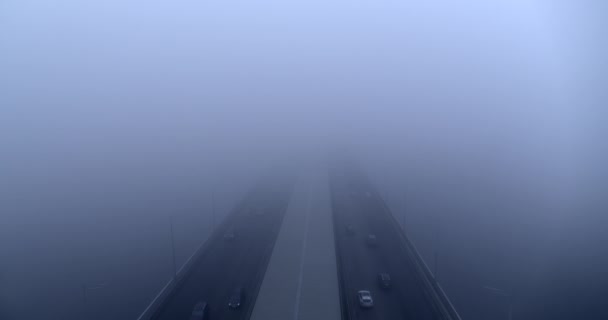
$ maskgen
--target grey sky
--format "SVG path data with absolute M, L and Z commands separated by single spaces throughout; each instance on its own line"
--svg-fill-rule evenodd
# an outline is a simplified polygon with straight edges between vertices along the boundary
M 606 49 L 600 41 L 604 23 L 599 15 L 606 6 L 599 2 L 501 1 L 420 2 L 320 1 L 292 2 L 270 1 L 241 2 L 199 1 L 117 1 L 89 2 L 65 1 L 3 1 L 1 32 L 4 98 L 19 121 L 28 112 L 32 125 L 52 119 L 63 125 L 99 126 L 101 130 L 116 127 L 134 135 L 133 127 L 151 131 L 156 125 L 178 131 L 196 126 L 196 133 L 203 136 L 213 133 L 228 137 L 231 125 L 255 128 L 255 134 L 314 135 L 312 125 L 323 132 L 367 125 L 393 128 L 418 122 L 425 128 L 441 114 L 452 123 L 469 114 L 486 121 L 520 121 L 541 122 L 568 130 L 575 130 L 589 120 L 584 106 L 573 107 L 569 100 L 580 101 L 581 95 L 595 101 L 586 87 L 597 80 L 596 67 Z M 546 109 L 560 110 L 547 117 Z
M 192 153 L 197 147 L 217 155 L 214 148 L 245 154 L 253 151 L 282 153 L 285 146 L 312 145 L 336 139 L 364 145 L 399 145 L 405 141 L 437 148 L 475 149 L 492 141 L 533 153 L 530 157 L 546 161 L 535 152 L 549 150 L 561 161 L 574 161 L 595 149 L 584 142 L 599 138 L 606 95 L 603 85 L 606 79 L 605 4 L 600 1 L 299 1 L 177 1 L 4 1 L 1 5 L 0 22 L 2 133 L 9 159 L 21 163 L 28 154 L 49 164 L 55 158 L 68 161 L 62 154 L 67 150 L 81 154 L 88 152 L 121 157 L 144 150 Z

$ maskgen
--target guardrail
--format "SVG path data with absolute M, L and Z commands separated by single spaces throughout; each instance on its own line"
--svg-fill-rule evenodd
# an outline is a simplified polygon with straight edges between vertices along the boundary
M 369 180 L 368 182 L 371 187 L 372 185 L 372 191 L 380 202 L 386 214 L 392 221 L 391 225 L 396 228 L 401 238 L 403 247 L 408 255 L 408 256 L 412 257 L 416 268 L 420 276 L 419 278 L 423 280 L 423 284 L 429 296 L 433 299 L 436 309 L 443 315 L 444 319 L 453 320 L 462 320 L 435 277 L 411 240 L 407 236 L 394 215 L 388 207 L 386 203 L 376 190 L 377 190 Z
M 344 276 L 342 272 L 340 272 L 342 269 L 342 255 L 338 241 L 339 241 L 340 230 L 338 230 L 338 225 L 336 216 L 335 212 L 337 212 L 336 204 L 337 202 L 335 198 L 336 196 L 335 192 L 330 192 L 331 203 L 332 211 L 332 218 L 334 233 L 334 239 L 336 255 L 336 260 L 338 275 L 339 289 L 339 293 L 341 316 L 341 320 L 349 320 L 355 318 L 350 314 L 353 308 L 348 306 L 348 300 L 343 294 L 348 291 L 345 286 Z M 333 179 L 330 178 L 329 181 L 330 186 L 330 190 L 333 190 Z
M 140 320 L 144 320 L 151 319 L 158 309 L 161 304 L 173 293 L 178 284 L 186 275 L 191 268 L 194 263 L 197 259 L 196 259 L 204 250 L 208 241 L 211 237 L 211 236 L 201 242 L 198 248 L 186 261 L 180 268 L 175 276 L 171 278 L 165 286 L 164 286 L 153 300 L 137 319 Z
M 206 239 L 202 241 L 198 248 L 195 251 L 178 270 L 175 276 L 171 278 L 168 282 L 160 291 L 146 308 L 136 320 L 148 320 L 152 319 L 158 315 L 160 308 L 167 300 L 183 283 L 189 273 L 189 272 L 199 259 L 202 254 L 214 239 L 219 239 L 225 231 L 227 229 L 230 218 L 245 207 L 252 193 L 253 192 L 249 192 L 245 199 L 237 206 L 232 210 L 231 214 L 224 218 L 222 222 L 218 225 Z

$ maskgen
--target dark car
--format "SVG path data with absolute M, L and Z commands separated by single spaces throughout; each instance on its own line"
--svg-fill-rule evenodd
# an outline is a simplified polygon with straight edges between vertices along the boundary
M 251 207 L 249 210 L 249 215 L 254 216 L 263 216 L 264 214 L 264 208 L 260 207 Z
M 206 302 L 200 301 L 202 302 L 199 302 L 195 305 L 191 315 L 190 320 L 204 320 L 208 319 L 208 315 L 209 311 L 208 305 Z
M 241 307 L 241 306 L 244 302 L 245 297 L 245 293 L 243 288 L 237 288 L 232 294 L 230 298 L 228 303 L 228 307 L 232 309 L 237 309 Z
M 391 286 L 391 279 L 389 274 L 387 273 L 379 273 L 378 276 L 378 281 L 381 288 L 385 289 L 389 289 Z
M 346 233 L 349 235 L 354 235 L 355 233 L 355 229 L 353 225 L 351 224 L 350 224 L 346 226 Z
M 266 209 L 264 208 L 258 208 L 254 213 L 255 216 L 263 216 L 265 213 Z
M 228 230 L 224 235 L 224 240 L 228 242 L 231 242 L 235 240 L 236 236 L 234 232 L 234 230 Z
M 366 240 L 367 245 L 371 247 L 376 247 L 377 245 L 377 239 L 375 234 L 369 234 Z

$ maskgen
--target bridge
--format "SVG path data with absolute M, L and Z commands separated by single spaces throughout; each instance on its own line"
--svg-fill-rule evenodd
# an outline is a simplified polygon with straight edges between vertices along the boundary
M 347 320 L 370 319 L 427 319 L 460 320 L 459 315 L 408 237 L 366 175 L 356 165 L 333 164 L 327 165 L 315 165 L 295 172 L 286 170 L 257 184 L 238 205 L 216 228 L 210 236 L 150 303 L 140 316 L 139 320 L 189 319 L 197 302 L 204 301 L 208 304 L 209 319 L 290 319 L 299 320 L 340 319 Z M 242 307 L 230 309 L 227 303 L 236 288 L 243 288 L 244 296 Z M 372 308 L 362 308 L 357 293 L 361 290 L 370 291 L 374 302 Z M 383 288 L 379 280 L 381 272 L 390 275 L 390 288 Z

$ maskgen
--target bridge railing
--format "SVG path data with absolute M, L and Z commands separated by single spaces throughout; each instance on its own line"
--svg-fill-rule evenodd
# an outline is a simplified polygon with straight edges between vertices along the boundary
M 140 320 L 144 320 L 151 319 L 154 315 L 158 309 L 167 299 L 174 291 L 181 279 L 185 278 L 194 263 L 198 259 L 196 259 L 204 249 L 205 245 L 210 237 L 207 237 L 199 246 L 195 251 L 180 268 L 175 276 L 170 279 L 167 283 L 160 291 L 137 319 Z
M 178 270 L 175 276 L 170 279 L 167 283 L 160 291 L 136 320 L 148 320 L 157 317 L 163 305 L 181 286 L 190 273 L 194 265 L 199 261 L 201 256 L 206 250 L 209 245 L 216 239 L 220 239 L 228 228 L 230 218 L 235 215 L 236 212 L 243 209 L 247 206 L 247 202 L 245 199 L 235 207 L 229 215 L 225 217 L 221 223 L 217 227 L 213 229 L 210 235 L 202 241 L 200 245 Z M 246 196 L 246 200 L 251 196 L 251 192 Z
M 407 236 L 404 230 L 396 218 L 392 213 L 385 201 L 379 194 L 374 186 L 372 191 L 380 202 L 388 216 L 392 220 L 392 224 L 397 230 L 402 240 L 402 244 L 406 250 L 408 255 L 413 258 L 417 271 L 421 277 L 424 286 L 428 296 L 432 298 L 438 311 L 443 315 L 444 319 L 455 320 L 462 320 L 437 280 L 411 240 Z

